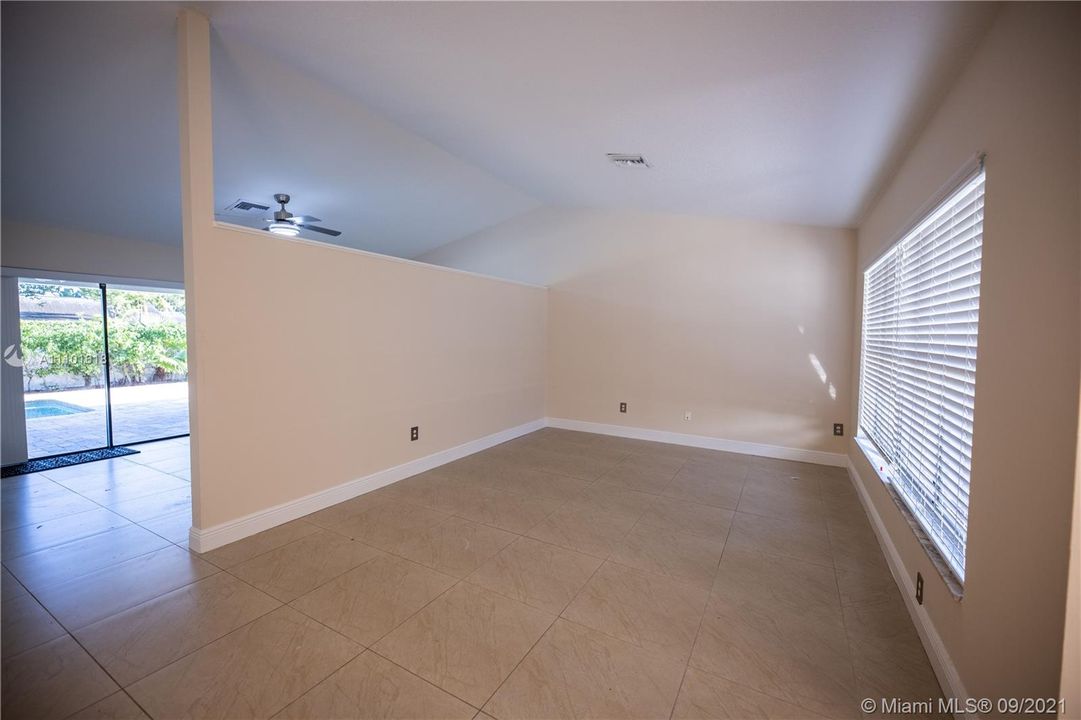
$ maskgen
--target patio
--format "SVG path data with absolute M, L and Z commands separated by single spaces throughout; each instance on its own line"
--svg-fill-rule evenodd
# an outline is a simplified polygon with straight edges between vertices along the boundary
M 105 389 L 88 389 L 27 393 L 24 398 L 28 403 L 36 401 L 55 401 L 80 408 L 70 414 L 30 417 L 26 420 L 28 456 L 32 458 L 99 447 L 107 445 L 105 417 Z M 117 387 L 111 389 L 114 443 L 118 445 L 146 441 L 188 433 L 188 390 L 186 381 Z

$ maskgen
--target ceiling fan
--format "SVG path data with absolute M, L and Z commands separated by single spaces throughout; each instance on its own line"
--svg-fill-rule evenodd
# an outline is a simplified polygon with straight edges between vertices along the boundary
M 287 210 L 286 205 L 291 200 L 288 194 L 279 193 L 274 195 L 275 202 L 281 205 L 280 210 L 275 211 L 272 218 L 267 218 L 268 226 L 263 229 L 275 234 L 292 237 L 298 236 L 300 228 L 336 237 L 342 234 L 338 231 L 311 224 L 322 221 L 317 217 L 301 215 L 294 215 Z

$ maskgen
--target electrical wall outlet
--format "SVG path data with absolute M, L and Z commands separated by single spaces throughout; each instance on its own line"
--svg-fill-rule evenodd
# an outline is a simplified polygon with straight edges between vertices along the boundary
M 619 408 L 619 412 L 622 413 L 627 413 L 627 403 L 625 402 L 620 402 Z
M 686 421 L 691 421 L 692 419 L 692 412 L 688 410 L 684 412 L 683 416 L 683 420 Z
M 833 423 L 833 436 L 844 436 L 844 425 L 841 423 Z
M 413 426 L 410 430 L 410 441 L 417 441 L 419 438 L 419 426 Z
M 921 573 L 917 572 L 916 580 L 916 584 L 915 597 L 919 605 L 923 605 L 923 579 Z

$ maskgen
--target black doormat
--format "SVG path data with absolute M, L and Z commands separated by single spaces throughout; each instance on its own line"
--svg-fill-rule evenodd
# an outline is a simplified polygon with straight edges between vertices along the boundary
M 71 453 L 33 460 L 13 465 L 6 466 L 0 469 L 0 477 L 5 478 L 12 476 L 57 469 L 63 467 L 134 454 L 138 454 L 138 451 L 123 447 L 116 447 L 96 450 Z

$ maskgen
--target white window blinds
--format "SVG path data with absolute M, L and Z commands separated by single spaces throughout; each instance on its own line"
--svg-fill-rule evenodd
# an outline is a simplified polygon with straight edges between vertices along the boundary
M 964 577 L 976 370 L 984 190 L 984 173 L 982 167 L 865 271 L 861 359 L 859 433 L 874 442 L 888 465 L 887 478 L 961 581 Z

